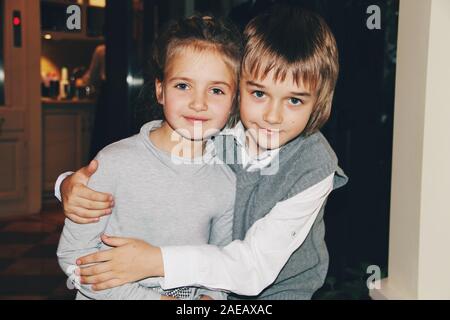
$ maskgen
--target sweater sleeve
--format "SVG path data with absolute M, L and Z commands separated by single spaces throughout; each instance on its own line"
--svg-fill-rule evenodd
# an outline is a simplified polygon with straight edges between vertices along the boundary
M 102 291 L 93 291 L 90 285 L 81 285 L 79 281 L 79 277 L 75 275 L 75 270 L 77 269 L 76 260 L 81 257 L 98 251 L 107 248 L 101 241 L 101 236 L 107 227 L 110 216 L 103 216 L 98 223 L 86 224 L 77 224 L 68 219 L 65 220 L 65 224 L 61 235 L 57 251 L 58 262 L 60 266 L 81 294 L 91 299 L 101 300 L 108 299 L 130 299 L 151 300 L 160 299 L 160 294 L 149 288 L 142 286 L 137 283 L 126 284 L 115 288 Z M 96 172 L 90 179 L 88 185 L 92 189 L 100 191 L 114 193 L 115 185 L 115 171 L 113 170 L 111 161 L 100 152 L 96 158 L 99 162 L 99 166 Z
M 223 213 L 212 220 L 209 244 L 214 245 L 221 247 L 225 246 L 231 242 L 232 240 L 233 215 L 234 213 L 234 196 L 229 205 Z M 215 300 L 226 300 L 228 295 L 226 291 L 207 289 L 209 288 L 201 288 L 197 291 L 197 295 L 198 299 L 201 295 L 205 295 L 209 296 Z

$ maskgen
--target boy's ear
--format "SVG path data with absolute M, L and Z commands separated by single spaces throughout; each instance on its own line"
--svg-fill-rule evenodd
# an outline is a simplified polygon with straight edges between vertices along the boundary
M 164 104 L 164 100 L 163 85 L 162 81 L 158 79 L 155 79 L 155 90 L 157 102 L 162 105 Z

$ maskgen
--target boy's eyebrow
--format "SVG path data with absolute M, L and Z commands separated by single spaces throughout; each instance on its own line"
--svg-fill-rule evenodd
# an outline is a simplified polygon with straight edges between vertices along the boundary
M 295 96 L 299 96 L 310 97 L 311 95 L 311 93 L 307 92 L 290 92 L 291 95 Z M 254 86 L 261 89 L 265 89 L 266 88 L 262 85 L 252 81 L 246 81 L 246 84 L 249 85 Z
M 298 96 L 302 96 L 309 97 L 312 95 L 308 92 L 290 92 L 291 95 Z
M 261 89 L 262 89 L 266 88 L 262 85 L 252 81 L 246 81 L 246 84 L 249 85 L 257 87 Z
M 193 80 L 189 78 L 185 77 L 174 77 L 169 79 L 169 82 L 176 80 L 181 80 L 189 82 L 192 82 Z M 232 87 L 229 83 L 222 81 L 211 81 L 211 84 L 221 84 L 226 86 L 230 88 Z

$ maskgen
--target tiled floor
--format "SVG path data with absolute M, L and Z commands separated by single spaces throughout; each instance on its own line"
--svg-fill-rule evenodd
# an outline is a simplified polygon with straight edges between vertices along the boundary
M 0 300 L 23 299 L 41 300 L 52 299 L 73 299 L 76 292 L 67 288 L 66 283 L 67 279 L 59 267 L 56 257 L 56 250 L 64 220 L 64 216 L 61 209 L 56 205 L 46 205 L 40 214 L 20 219 L 0 222 Z

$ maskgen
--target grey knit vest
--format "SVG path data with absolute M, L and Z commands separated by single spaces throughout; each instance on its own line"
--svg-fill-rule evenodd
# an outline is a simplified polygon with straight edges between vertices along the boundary
M 233 239 L 243 240 L 247 231 L 258 219 L 265 216 L 278 202 L 286 200 L 323 180 L 334 172 L 334 190 L 346 184 L 348 179 L 338 165 L 337 157 L 322 133 L 318 132 L 306 137 L 301 135 L 281 148 L 279 154 L 277 170 L 269 174 L 264 174 L 264 171 L 248 172 L 243 168 L 237 146 L 233 136 L 219 136 L 215 139 L 216 149 L 220 158 L 225 158 L 237 177 L 237 185 L 234 218 Z M 307 237 L 303 243 L 291 256 L 272 285 L 269 286 L 257 296 L 248 297 L 231 295 L 229 299 L 311 299 L 313 293 L 323 285 L 327 273 L 329 260 L 328 253 L 324 239 L 325 229 L 323 218 L 325 203 L 321 209 Z M 230 158 L 234 158 L 234 164 L 230 164 Z

